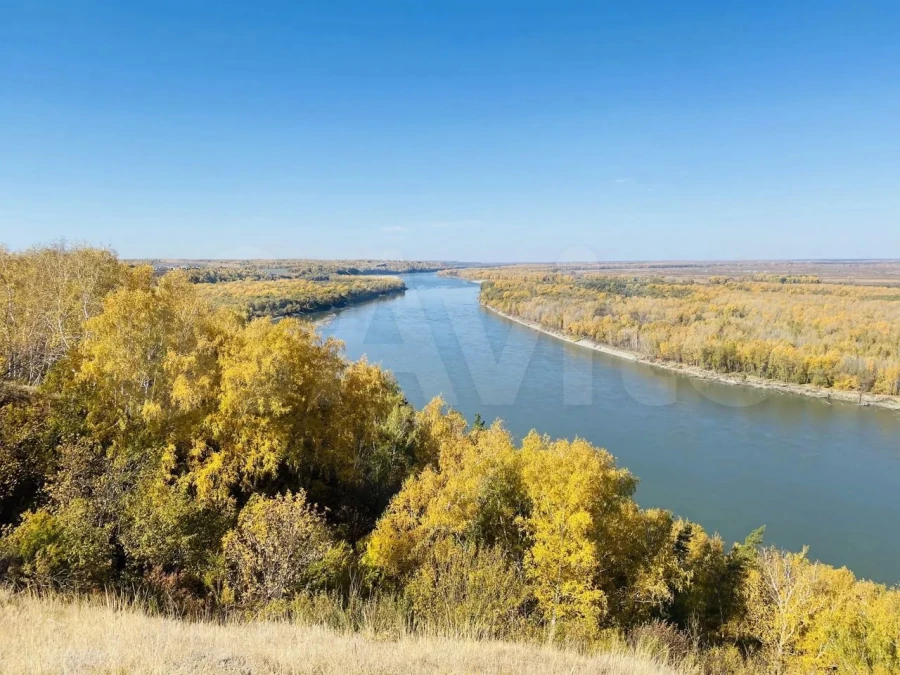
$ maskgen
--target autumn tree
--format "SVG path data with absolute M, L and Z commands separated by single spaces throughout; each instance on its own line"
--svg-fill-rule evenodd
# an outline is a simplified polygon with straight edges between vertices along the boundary
M 0 247 L 0 377 L 34 385 L 40 383 L 52 365 L 78 343 L 84 332 L 87 320 L 101 311 L 103 298 L 126 280 L 128 272 L 111 251 L 59 243 L 47 247 L 31 249 L 22 253 L 11 253 Z
M 769 657 L 774 672 L 783 673 L 791 658 L 797 654 L 798 646 L 808 629 L 813 615 L 823 607 L 824 599 L 819 593 L 821 566 L 806 559 L 806 549 L 799 553 L 786 553 L 772 547 L 762 549 L 759 553 L 756 566 L 749 578 L 746 586 L 747 600 L 746 624 L 748 633 L 758 640 Z
M 640 511 L 632 498 L 637 480 L 618 466 L 607 452 L 582 441 L 553 441 L 532 432 L 518 449 L 500 424 L 469 430 L 457 412 L 442 412 L 442 402 L 436 400 L 425 409 L 428 435 L 437 448 L 437 461 L 408 482 L 392 501 L 367 544 L 365 563 L 388 581 L 402 586 L 421 575 L 423 567 L 435 565 L 434 557 L 462 546 L 500 550 L 511 570 L 522 570 L 532 620 L 543 626 L 547 638 L 591 639 L 605 626 L 628 627 L 650 619 L 668 616 L 677 593 L 691 586 L 694 562 L 688 550 L 696 537 L 706 537 L 698 526 L 678 523 L 664 510 Z M 722 555 L 715 546 L 705 556 Z

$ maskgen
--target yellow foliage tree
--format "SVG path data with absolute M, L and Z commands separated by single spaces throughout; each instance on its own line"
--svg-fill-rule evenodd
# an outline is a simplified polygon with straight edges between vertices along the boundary
M 765 548 L 760 551 L 755 569 L 750 574 L 746 584 L 747 602 L 746 629 L 749 635 L 758 640 L 769 658 L 773 672 L 782 673 L 798 654 L 800 645 L 815 613 L 824 608 L 825 600 L 820 593 L 821 566 L 808 560 L 805 549 L 800 553 L 786 553 L 773 548 Z
M 601 533 L 609 533 L 608 521 L 618 518 L 624 500 L 629 500 L 636 484 L 628 472 L 616 469 L 611 455 L 592 447 L 585 441 L 555 441 L 531 433 L 525 438 L 522 448 L 523 482 L 532 507 L 522 521 L 531 545 L 525 556 L 525 570 L 530 586 L 548 626 L 548 638 L 554 640 L 558 624 L 576 627 L 579 634 L 595 634 L 606 609 L 607 599 L 599 584 L 602 547 L 615 542 L 601 540 Z
M 0 379 L 9 379 L 35 385 L 42 381 L 51 367 L 79 342 L 84 333 L 86 321 L 101 311 L 103 298 L 110 292 L 127 281 L 128 272 L 111 251 L 59 244 L 11 254 L 0 245 Z
M 665 614 L 678 592 L 690 585 L 693 561 L 687 549 L 695 537 L 705 537 L 700 528 L 675 521 L 665 510 L 641 511 L 631 498 L 637 482 L 629 472 L 616 466 L 612 456 L 584 441 L 554 441 L 531 432 L 518 449 L 501 425 L 469 430 L 456 412 L 442 412 L 443 403 L 435 400 L 423 413 L 426 421 L 420 429 L 438 449 L 438 462 L 408 481 L 392 501 L 368 542 L 364 561 L 385 578 L 404 585 L 426 565 L 433 565 L 433 558 L 458 545 L 494 548 L 503 552 L 509 566 L 522 570 L 535 618 L 544 625 L 551 641 L 560 634 L 581 640 L 596 635 L 603 625 L 628 625 Z M 718 549 L 712 548 L 705 555 L 712 558 Z

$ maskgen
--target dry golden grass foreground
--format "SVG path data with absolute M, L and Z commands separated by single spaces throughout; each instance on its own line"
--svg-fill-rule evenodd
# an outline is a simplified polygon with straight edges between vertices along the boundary
M 543 675 L 562 673 L 569 675 L 676 675 L 674 670 L 628 653 L 589 656 L 530 645 L 411 637 L 395 641 L 375 640 L 359 634 L 343 634 L 321 627 L 307 627 L 275 622 L 258 622 L 226 625 L 190 622 L 146 615 L 132 609 L 119 609 L 114 602 L 74 601 L 0 592 L 0 673 L 6 675 L 31 674 L 148 674 L 159 675 L 280 674 L 352 675 L 361 674 L 504 674 Z

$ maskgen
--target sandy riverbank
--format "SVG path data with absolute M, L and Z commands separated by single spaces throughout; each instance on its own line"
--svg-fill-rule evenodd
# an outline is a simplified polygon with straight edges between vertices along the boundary
M 742 374 L 726 374 L 705 370 L 697 367 L 654 359 L 629 351 L 612 347 L 584 338 L 579 338 L 545 327 L 538 323 L 507 314 L 482 303 L 482 307 L 500 316 L 529 328 L 569 343 L 624 359 L 653 366 L 692 377 L 732 385 L 740 385 L 827 400 L 844 402 L 858 405 L 879 407 L 894 410 L 900 410 L 900 397 L 835 390 L 809 385 L 802 385 L 780 382 Z

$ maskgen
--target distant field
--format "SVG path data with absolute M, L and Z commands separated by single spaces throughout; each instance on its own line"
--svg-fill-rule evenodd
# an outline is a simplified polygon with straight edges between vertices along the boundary
M 359 276 L 333 275 L 325 280 L 283 279 L 268 281 L 256 281 L 252 280 L 212 283 L 203 283 L 196 285 L 202 295 L 216 305 L 233 307 L 252 317 L 268 316 L 277 317 L 323 311 L 403 291 L 406 287 L 400 278 L 388 276 Z
M 506 270 L 575 273 L 596 273 L 612 275 L 660 276 L 678 279 L 694 279 L 698 281 L 717 276 L 725 276 L 739 278 L 751 278 L 758 275 L 795 277 L 814 276 L 824 283 L 891 285 L 900 286 L 900 260 L 785 260 L 781 261 L 759 260 L 738 261 L 653 261 L 577 263 L 538 263 L 507 265 L 502 266 Z

